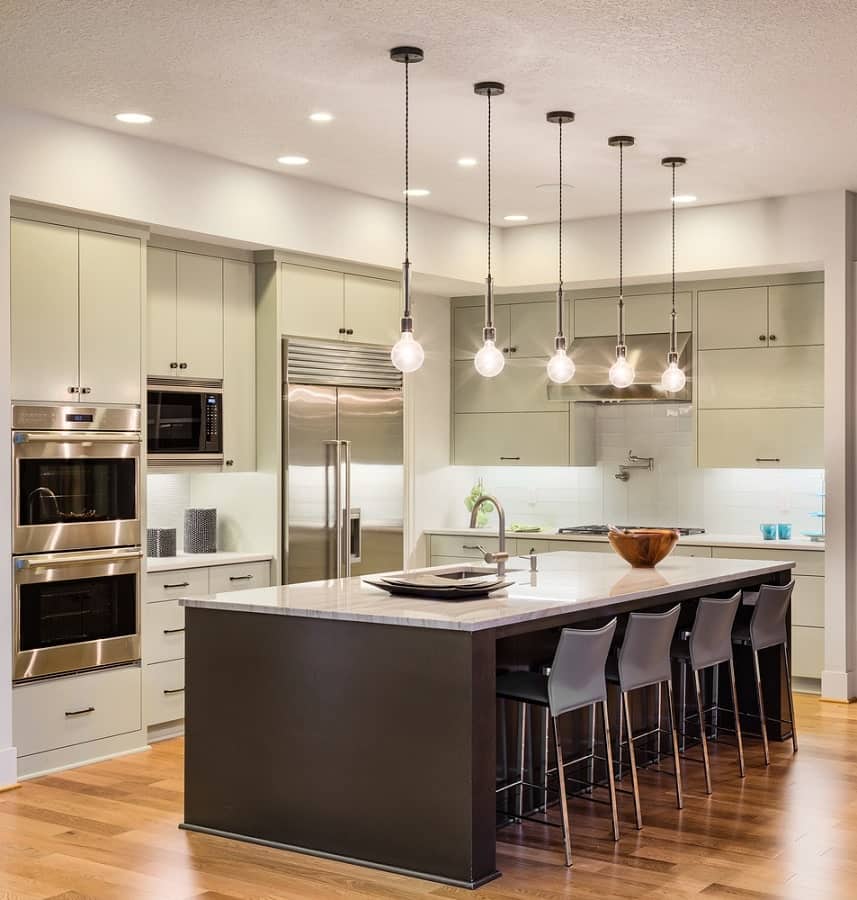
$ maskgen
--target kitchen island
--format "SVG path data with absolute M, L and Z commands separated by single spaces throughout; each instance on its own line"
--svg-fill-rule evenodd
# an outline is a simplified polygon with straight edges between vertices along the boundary
M 670 557 L 653 570 L 632 569 L 614 555 L 559 552 L 539 557 L 540 572 L 531 575 L 524 560 L 511 560 L 512 587 L 489 598 L 458 603 L 392 597 L 354 577 L 186 600 L 186 739 L 184 828 L 341 859 L 473 888 L 495 878 L 496 672 L 499 648 L 522 646 L 565 625 L 596 623 L 611 616 L 789 580 L 792 562 Z M 768 716 L 781 718 L 786 705 L 777 660 L 766 663 Z

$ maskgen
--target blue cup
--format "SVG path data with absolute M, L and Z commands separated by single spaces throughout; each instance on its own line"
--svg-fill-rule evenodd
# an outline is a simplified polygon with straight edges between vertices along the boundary
M 779 523 L 777 527 L 778 537 L 781 540 L 790 540 L 792 535 L 792 528 L 791 524 L 785 523 Z
M 777 525 L 765 523 L 759 526 L 764 540 L 775 540 L 777 537 Z

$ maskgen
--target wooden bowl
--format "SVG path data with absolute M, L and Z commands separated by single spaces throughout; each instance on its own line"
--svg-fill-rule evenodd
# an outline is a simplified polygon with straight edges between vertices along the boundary
M 622 532 L 608 532 L 608 539 L 613 549 L 627 562 L 634 568 L 652 568 L 668 556 L 678 541 L 680 535 L 677 531 L 669 529 L 635 529 Z

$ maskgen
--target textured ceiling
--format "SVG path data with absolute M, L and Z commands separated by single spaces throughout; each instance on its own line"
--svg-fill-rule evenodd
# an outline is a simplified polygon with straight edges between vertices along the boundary
M 387 59 L 387 49 L 403 42 L 423 46 L 427 61 L 412 68 L 412 184 L 433 190 L 419 205 L 472 219 L 484 219 L 484 100 L 471 93 L 474 80 L 499 79 L 507 83 L 507 94 L 495 101 L 495 217 L 524 212 L 534 222 L 552 219 L 556 194 L 537 185 L 555 181 L 555 127 L 544 123 L 544 112 L 557 107 L 575 110 L 578 122 L 567 127 L 568 216 L 611 214 L 616 208 L 616 152 L 605 145 L 615 132 L 635 135 L 639 144 L 626 155 L 626 209 L 651 209 L 669 204 L 668 173 L 657 164 L 664 154 L 688 155 L 690 164 L 679 172 L 679 190 L 697 194 L 702 204 L 857 185 L 857 123 L 852 100 L 857 82 L 857 4 L 838 0 L 581 0 L 491 0 L 403 2 L 399 0 L 207 0 L 78 0 L 66 2 L 0 0 L 0 99 L 94 125 L 121 130 L 283 172 L 274 159 L 283 153 L 305 154 L 312 162 L 288 174 L 401 200 L 402 68 Z M 113 112 L 141 109 L 155 116 L 153 125 L 133 128 L 113 121 Z M 324 127 L 307 121 L 309 112 L 330 110 L 337 119 Z M 460 155 L 476 156 L 481 165 L 464 171 L 455 164 Z

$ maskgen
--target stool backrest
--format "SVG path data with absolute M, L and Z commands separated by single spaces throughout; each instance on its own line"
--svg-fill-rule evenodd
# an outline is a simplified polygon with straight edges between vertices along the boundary
M 615 631 L 617 622 L 615 618 L 599 629 L 581 629 L 563 628 L 548 678 L 548 692 L 551 716 L 558 716 L 566 712 L 607 700 L 607 694 L 605 669 L 607 658 Z
M 660 613 L 631 613 L 618 657 L 618 665 L 621 690 L 627 691 L 669 680 L 671 676 L 671 646 L 681 607 L 678 603 L 670 610 Z
M 695 671 L 724 662 L 732 658 L 732 645 L 731 632 L 741 599 L 741 591 L 737 591 L 732 597 L 726 599 L 714 598 L 701 598 L 698 604 L 695 618 L 689 641 L 691 664 Z
M 788 637 L 786 623 L 786 618 L 795 583 L 793 579 L 788 585 L 762 585 L 750 620 L 750 632 L 752 647 L 756 650 L 780 644 L 787 644 Z

